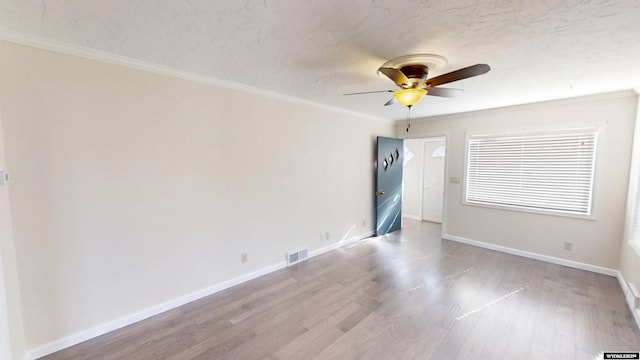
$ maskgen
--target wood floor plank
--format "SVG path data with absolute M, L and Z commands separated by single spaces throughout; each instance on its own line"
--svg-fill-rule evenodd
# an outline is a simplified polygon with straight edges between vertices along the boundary
M 151 359 L 155 360 L 226 359 L 284 360 L 293 359 L 487 359 L 491 360 L 564 358 L 590 360 L 604 350 L 640 351 L 640 331 L 636 328 L 616 279 L 611 277 L 487 250 L 440 239 L 440 225 L 407 220 L 400 232 L 359 242 L 245 283 L 48 356 L 45 360 L 84 359 Z

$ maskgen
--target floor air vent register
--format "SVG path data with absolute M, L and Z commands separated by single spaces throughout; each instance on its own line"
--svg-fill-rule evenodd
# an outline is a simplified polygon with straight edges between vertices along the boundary
M 287 266 L 290 266 L 300 262 L 308 258 L 308 250 L 306 249 L 302 249 L 294 252 L 287 252 L 286 255 Z

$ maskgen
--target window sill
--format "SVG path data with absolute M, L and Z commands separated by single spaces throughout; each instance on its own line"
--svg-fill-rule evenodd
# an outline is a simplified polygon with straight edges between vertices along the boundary
M 585 215 L 566 212 L 554 211 L 550 211 L 528 208 L 516 206 L 498 205 L 467 201 L 462 200 L 463 205 L 471 206 L 494 209 L 508 211 L 520 212 L 525 213 L 529 213 L 552 216 L 563 217 L 585 220 L 595 221 L 597 219 L 593 213 L 590 215 Z M 640 244 L 636 244 L 638 251 L 640 251 Z

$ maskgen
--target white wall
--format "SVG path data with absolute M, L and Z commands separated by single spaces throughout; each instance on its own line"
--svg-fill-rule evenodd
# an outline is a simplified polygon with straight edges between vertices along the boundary
M 9 188 L 27 348 L 35 354 L 62 344 L 73 335 L 224 282 L 283 262 L 285 251 L 305 246 L 314 251 L 341 240 L 367 235 L 373 228 L 373 169 L 375 136 L 393 136 L 393 125 L 321 108 L 230 90 L 22 46 L 0 42 L 0 103 L 3 107 L 6 157 L 13 179 Z M 248 252 L 249 264 L 240 264 L 240 253 Z M 326 231 L 331 233 L 330 241 L 319 240 Z
M 637 97 L 631 92 L 621 93 L 584 98 L 527 105 L 418 120 L 413 122 L 409 136 L 416 137 L 439 131 L 449 131 L 447 160 L 449 177 L 463 177 L 466 132 L 529 129 L 544 127 L 570 127 L 587 123 L 604 123 L 604 133 L 599 142 L 597 172 L 594 194 L 595 220 L 589 220 L 495 209 L 462 204 L 462 184 L 448 183 L 446 203 L 446 227 L 442 232 L 448 237 L 474 241 L 610 269 L 618 269 L 626 201 L 633 128 L 635 119 Z M 573 251 L 564 251 L 563 245 L 565 241 L 573 241 Z M 396 132 L 400 137 L 405 133 L 402 125 L 397 125 Z

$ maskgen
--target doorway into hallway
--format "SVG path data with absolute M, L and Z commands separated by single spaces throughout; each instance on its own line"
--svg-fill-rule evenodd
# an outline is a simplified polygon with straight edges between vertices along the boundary
M 440 223 L 444 222 L 446 163 L 446 149 L 447 143 L 445 135 L 415 139 L 404 139 L 404 146 L 405 155 L 403 173 L 403 190 L 402 209 L 403 217 L 416 220 Z

